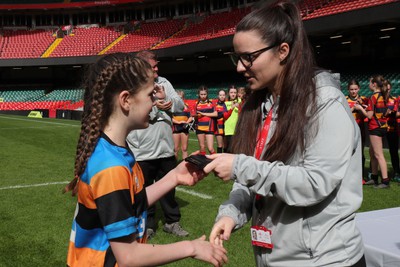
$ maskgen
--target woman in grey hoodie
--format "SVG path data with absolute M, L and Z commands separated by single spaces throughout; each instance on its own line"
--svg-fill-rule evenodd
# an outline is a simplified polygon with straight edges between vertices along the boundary
M 237 26 L 233 41 L 234 51 L 232 59 L 238 70 L 247 80 L 251 93 L 242 109 L 233 141 L 232 154 L 219 154 L 208 156 L 214 160 L 204 168 L 205 172 L 213 172 L 225 181 L 231 179 L 235 181 L 228 201 L 221 205 L 209 241 L 220 244 L 229 238 L 231 233 L 252 219 L 252 242 L 257 266 L 365 266 L 361 235 L 356 227 L 355 213 L 362 203 L 362 184 L 360 178 L 362 174 L 360 133 L 351 113 L 338 81 L 331 73 L 316 69 L 314 57 L 305 32 L 298 7 L 290 2 L 279 2 L 268 6 L 259 7 L 244 18 Z

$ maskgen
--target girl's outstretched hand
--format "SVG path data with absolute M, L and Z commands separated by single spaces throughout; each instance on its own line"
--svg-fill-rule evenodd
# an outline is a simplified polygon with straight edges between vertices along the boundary
M 209 263 L 216 267 L 218 267 L 222 266 L 226 263 L 228 262 L 227 253 L 226 249 L 221 246 L 215 244 L 210 242 L 206 241 L 206 236 L 204 235 L 198 239 L 192 240 L 193 247 L 194 249 L 193 258 Z
M 194 185 L 205 177 L 205 172 L 202 170 L 200 170 L 194 166 L 187 162 L 183 161 L 182 161 L 175 169 L 176 180 L 178 185 L 192 186 Z
M 221 217 L 214 225 L 209 238 L 211 243 L 219 246 L 223 246 L 223 241 L 229 240 L 231 233 L 235 226 L 235 224 L 234 220 L 230 217 L 225 216 L 227 217 Z
M 204 167 L 204 172 L 208 174 L 213 170 L 214 174 L 220 178 L 225 181 L 229 181 L 231 178 L 233 167 L 233 163 L 235 155 L 233 154 L 224 153 L 220 154 L 219 153 L 217 154 L 207 155 L 207 158 L 212 159 L 212 162 L 211 162 Z

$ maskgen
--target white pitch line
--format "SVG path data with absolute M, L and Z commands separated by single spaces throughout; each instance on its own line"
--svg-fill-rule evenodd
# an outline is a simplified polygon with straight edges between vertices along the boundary
M 16 120 L 25 121 L 41 123 L 48 124 L 59 125 L 75 127 L 80 127 L 80 125 L 77 125 L 65 123 L 54 122 L 48 121 L 43 121 L 28 119 L 16 118 L 12 117 L 8 117 L 0 115 L 0 119 L 5 119 Z
M 26 188 L 37 187 L 53 185 L 66 184 L 70 183 L 66 181 L 63 182 L 56 182 L 42 183 L 38 184 L 22 185 L 9 186 L 5 187 L 1 187 L 0 190 L 15 189 Z
M 27 188 L 38 187 L 53 185 L 67 184 L 70 182 L 66 181 L 62 181 L 64 182 L 53 182 L 36 184 L 24 185 L 19 185 L 3 187 L 0 187 L 0 190 L 15 189 Z M 202 198 L 203 199 L 212 199 L 212 196 L 211 196 L 193 191 L 194 190 L 188 190 L 183 188 L 177 187 L 176 190 L 181 192 L 185 193 Z
M 5 128 L 1 128 L 1 130 L 12 130 L 23 129 L 21 128 L 26 129 L 42 129 L 46 127 L 53 127 L 51 128 L 58 127 L 67 127 L 67 125 L 60 125 L 56 126 L 40 126 L 24 127 L 15 127 Z
M 191 195 L 196 196 L 203 199 L 213 199 L 213 197 L 209 195 L 204 194 L 196 192 L 192 190 L 188 190 L 180 187 L 177 187 L 176 190 L 177 191 L 183 192 Z

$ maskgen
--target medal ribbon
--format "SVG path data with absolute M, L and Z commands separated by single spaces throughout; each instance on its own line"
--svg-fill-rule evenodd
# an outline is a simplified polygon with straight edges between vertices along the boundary
M 272 121 L 273 107 L 273 105 L 268 113 L 268 114 L 261 130 L 258 134 L 256 147 L 255 152 L 255 158 L 259 160 L 260 160 L 262 151 L 265 146 L 269 131 L 271 122 Z
M 263 128 L 259 132 L 258 134 L 256 147 L 255 152 L 255 158 L 259 160 L 260 160 L 262 151 L 265 146 L 269 131 L 272 119 L 273 111 L 273 105 L 267 115 L 267 116 L 263 125 Z M 263 197 L 260 195 L 256 194 L 256 204 L 259 204 L 259 200 Z
M 264 122 L 262 129 L 259 131 L 256 145 L 255 154 L 255 158 L 259 160 L 260 160 L 262 152 L 265 146 L 268 136 L 272 119 L 274 105 L 273 107 L 273 104 Z M 273 248 L 273 243 L 272 245 L 270 237 L 271 233 L 272 232 L 263 226 L 260 226 L 262 223 L 261 218 L 259 214 L 258 219 L 258 220 L 259 221 L 255 224 L 258 225 L 257 229 L 261 229 L 267 233 L 268 230 L 269 242 L 268 240 L 261 242 L 257 243 L 257 241 L 252 241 L 253 245 L 271 249 Z M 256 194 L 255 199 L 255 208 L 257 209 L 258 213 L 260 214 L 261 213 L 262 205 L 262 195 Z

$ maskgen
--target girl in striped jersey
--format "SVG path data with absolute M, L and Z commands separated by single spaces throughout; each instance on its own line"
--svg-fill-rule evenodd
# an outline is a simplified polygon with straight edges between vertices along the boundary
M 359 93 L 360 87 L 359 82 L 353 79 L 348 84 L 348 89 L 349 93 L 346 97 L 346 99 L 352 112 L 354 118 L 360 129 L 362 146 L 361 145 L 362 158 L 362 162 L 363 178 L 367 176 L 364 172 L 365 160 L 364 152 L 365 140 L 365 136 L 366 136 L 365 132 L 364 121 L 365 117 L 360 109 L 366 109 L 368 105 L 368 98 L 364 96 L 360 96 Z M 365 183 L 364 179 L 362 183 Z
M 173 137 L 175 146 L 174 149 L 176 159 L 178 159 L 178 153 L 180 148 L 182 152 L 182 159 L 184 159 L 188 156 L 187 147 L 188 149 L 189 131 L 189 124 L 193 121 L 193 117 L 191 116 L 189 106 L 185 102 L 183 112 L 173 113 L 172 117 L 173 127 Z M 181 90 L 177 90 L 177 93 L 181 98 L 184 102 L 184 92 Z
M 214 147 L 214 134 L 216 127 L 215 119 L 218 115 L 218 114 L 213 103 L 209 100 L 208 95 L 208 88 L 203 85 L 198 88 L 198 100 L 196 104 L 196 134 L 198 139 L 200 150 L 200 154 L 206 155 L 205 143 L 207 142 L 207 147 L 210 154 L 215 154 Z
M 399 157 L 398 152 L 399 147 L 398 134 L 398 128 L 396 116 L 398 109 L 398 99 L 391 95 L 391 89 L 392 87 L 390 81 L 386 80 L 387 88 L 389 96 L 387 105 L 390 112 L 388 116 L 388 131 L 386 135 L 387 140 L 389 149 L 390 155 L 393 171 L 393 181 L 399 181 L 400 177 Z
M 389 95 L 384 77 L 380 75 L 375 75 L 370 80 L 369 87 L 373 93 L 370 98 L 368 107 L 363 113 L 369 120 L 368 126 L 370 141 L 370 147 L 371 169 L 372 174 L 371 177 L 373 179 L 365 184 L 374 184 L 376 188 L 389 188 L 389 182 L 387 166 L 383 151 L 383 139 L 386 135 L 388 130 L 388 116 L 395 111 L 388 108 L 388 103 Z M 382 183 L 379 185 L 378 178 L 378 166 L 381 172 Z
M 226 262 L 226 251 L 221 247 L 205 241 L 205 237 L 191 241 L 183 241 L 171 244 L 159 245 L 146 244 L 146 230 L 147 208 L 177 185 L 194 185 L 204 177 L 204 173 L 192 170 L 188 163 L 183 162 L 161 179 L 152 185 L 144 188 L 144 178 L 141 170 L 126 142 L 126 137 L 130 131 L 149 127 L 149 114 L 155 102 L 154 96 L 155 92 L 154 77 L 151 67 L 147 62 L 129 54 L 120 53 L 103 56 L 89 70 L 85 84 L 84 103 L 80 136 L 78 142 L 75 163 L 75 178 L 66 186 L 65 191 L 72 191 L 72 195 L 78 195 L 77 204 L 70 239 L 66 266 L 158 266 L 185 258 L 192 257 L 219 266 Z
M 218 100 L 216 104 L 216 110 L 218 114 L 217 121 L 217 128 L 215 132 L 217 143 L 217 153 L 223 153 L 224 151 L 224 127 L 225 121 L 229 118 L 232 113 L 232 109 L 231 108 L 228 112 L 226 105 L 225 104 L 226 94 L 224 90 L 220 90 L 218 93 Z

